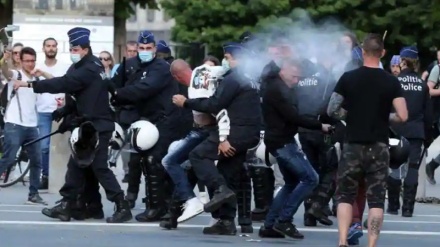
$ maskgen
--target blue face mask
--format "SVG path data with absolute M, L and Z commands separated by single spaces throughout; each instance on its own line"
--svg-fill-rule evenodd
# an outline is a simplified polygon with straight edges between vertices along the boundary
M 225 59 L 223 59 L 222 62 L 222 66 L 226 72 L 227 71 L 230 70 L 230 66 L 228 61 Z
M 153 57 L 153 51 L 140 51 L 138 54 L 138 56 L 142 63 L 143 62 L 149 62 L 153 59 L 154 55 Z
M 80 61 L 81 59 L 81 58 L 80 54 L 70 54 L 70 58 L 73 63 L 76 63 Z

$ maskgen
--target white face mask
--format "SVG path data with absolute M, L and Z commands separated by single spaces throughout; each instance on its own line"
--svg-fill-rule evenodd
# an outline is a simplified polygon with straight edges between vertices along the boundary
M 139 59 L 143 62 L 150 62 L 152 59 L 153 61 L 154 55 L 153 51 L 141 51 L 138 53 Z
M 229 70 L 230 70 L 230 65 L 228 61 L 224 58 L 223 57 L 222 64 L 223 69 L 224 67 L 225 72 Z
M 80 54 L 70 54 L 70 58 L 73 63 L 76 63 L 80 61 L 81 59 L 81 58 Z

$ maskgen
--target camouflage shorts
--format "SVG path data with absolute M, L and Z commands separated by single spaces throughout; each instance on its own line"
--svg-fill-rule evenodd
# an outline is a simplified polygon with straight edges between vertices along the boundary
M 365 144 L 361 144 L 345 143 L 342 152 L 342 158 L 338 168 L 337 183 L 337 198 L 338 202 L 353 204 L 357 196 L 359 181 L 364 181 L 367 189 L 367 199 L 369 208 L 383 208 L 385 199 L 386 187 L 386 180 L 388 175 L 389 159 L 389 150 L 387 145 L 383 143 Z

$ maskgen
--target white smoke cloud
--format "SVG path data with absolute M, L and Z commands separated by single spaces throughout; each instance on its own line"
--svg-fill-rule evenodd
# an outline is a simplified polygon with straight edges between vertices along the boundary
M 281 34 L 286 38 L 288 44 L 296 57 L 309 60 L 322 65 L 326 64 L 330 66 L 335 75 L 335 79 L 339 79 L 343 72 L 344 67 L 351 59 L 351 52 L 343 52 L 340 47 L 341 43 L 340 41 L 344 34 L 349 31 L 345 26 L 334 19 L 330 18 L 321 21 L 317 23 L 312 20 L 306 11 L 295 9 L 290 16 L 274 19 L 270 24 L 265 26 L 260 32 L 254 33 L 257 39 L 246 44 L 247 48 L 253 51 L 253 53 L 244 55 L 241 59 L 242 63 L 246 64 L 246 73 L 252 75 L 260 75 L 265 65 L 269 63 L 272 59 L 267 52 L 267 45 L 270 44 L 262 40 L 267 40 L 274 36 Z M 307 70 L 302 72 L 307 75 Z M 352 47 L 347 47 L 344 49 L 349 49 Z

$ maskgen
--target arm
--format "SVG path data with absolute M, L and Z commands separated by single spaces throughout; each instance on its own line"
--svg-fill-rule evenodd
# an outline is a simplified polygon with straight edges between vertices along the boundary
M 0 63 L 1 65 L 1 69 L 2 73 L 7 81 L 9 81 L 13 76 L 12 70 L 10 70 L 7 62 L 5 58 L 2 58 Z
M 433 124 L 433 110 L 432 101 L 430 97 L 429 90 L 429 88 L 425 87 L 424 86 L 425 91 L 424 110 L 424 120 L 425 130 L 430 130 Z M 425 135 L 426 137 L 426 134 Z
M 421 79 L 422 77 L 422 80 L 426 81 L 429 74 L 429 72 L 428 71 L 424 71 L 422 74 Z
M 408 118 L 408 112 L 405 99 L 403 96 L 402 87 L 401 89 L 400 83 L 397 79 L 398 78 L 393 78 L 396 80 L 391 81 L 392 84 L 393 82 L 393 99 L 392 104 L 395 110 L 395 113 L 391 113 L 389 118 L 390 122 L 400 123 L 402 122 L 406 122 Z
M 344 101 L 344 97 L 338 93 L 336 92 L 334 92 L 331 96 L 327 109 L 327 115 L 338 120 L 344 120 L 347 114 L 347 111 L 342 108 L 342 105 Z
M 222 109 L 226 109 L 229 105 L 232 100 L 236 95 L 239 89 L 239 82 L 235 80 L 232 76 L 227 76 L 220 82 L 218 87 L 215 92 L 211 97 L 207 98 L 203 98 L 189 99 L 185 101 L 184 106 L 186 108 L 201 112 L 215 114 L 219 113 Z
M 55 77 L 51 74 L 46 72 L 42 72 L 42 76 L 46 79 L 51 79 Z
M 439 66 L 434 66 L 431 71 L 428 78 L 428 82 L 427 84 L 429 88 L 429 94 L 434 97 L 436 96 L 440 96 L 440 89 L 436 88 L 437 85 L 439 80 L 440 71 Z
M 226 140 L 230 133 L 230 120 L 226 109 L 222 109 L 217 115 L 216 118 L 218 126 L 220 142 L 222 142 Z
M 137 83 L 120 88 L 116 90 L 117 100 L 122 103 L 135 103 L 141 101 L 146 100 L 161 92 L 169 83 L 173 83 L 173 79 L 170 73 L 168 68 L 158 65 L 154 65 L 149 71 L 146 71 L 146 76 Z
M 35 93 L 49 93 L 53 94 L 62 93 L 67 93 L 72 94 L 82 89 L 93 80 L 96 76 L 97 71 L 93 71 L 92 69 L 83 67 L 75 71 L 67 74 L 61 77 L 53 77 L 53 78 L 40 81 L 34 81 L 32 84 Z

